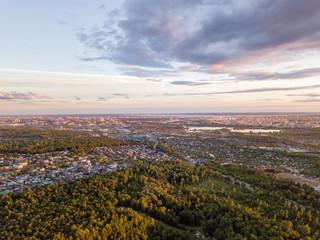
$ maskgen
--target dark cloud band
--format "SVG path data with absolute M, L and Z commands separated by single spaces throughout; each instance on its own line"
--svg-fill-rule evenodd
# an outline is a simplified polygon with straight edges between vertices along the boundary
M 200 0 L 129 0 L 124 3 L 121 18 L 118 14 L 115 19 L 109 19 L 102 25 L 79 33 L 79 40 L 89 49 L 94 50 L 93 56 L 85 56 L 81 60 L 89 61 L 105 59 L 120 64 L 157 68 L 172 69 L 172 62 L 181 62 L 199 65 L 207 65 L 216 64 L 233 59 L 241 60 L 244 56 L 259 55 L 259 51 L 272 51 L 278 48 L 305 49 L 320 47 L 320 41 L 318 37 L 320 32 L 319 18 L 320 4 L 319 0 L 248 0 L 244 1 L 232 0 L 225 1 L 217 0 L 208 1 Z M 275 76 L 263 76 L 272 79 Z M 246 76 L 250 78 L 257 76 Z
M 0 100 L 23 100 L 40 99 L 51 99 L 51 98 L 39 93 L 28 92 L 22 93 L 13 91 L 9 92 L 5 92 L 1 91 L 0 94 Z

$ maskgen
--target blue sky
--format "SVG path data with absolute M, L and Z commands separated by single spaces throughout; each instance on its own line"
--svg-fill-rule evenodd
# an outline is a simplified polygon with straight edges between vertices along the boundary
M 316 0 L 247 0 L 243 1 L 229 0 L 164 0 L 86 1 L 82 0 L 72 1 L 50 1 L 36 0 L 22 1 L 12 0 L 8 1 L 0 0 L 0 114 L 106 113 L 229 112 L 289 112 L 302 111 L 319 112 L 320 92 L 320 2 Z

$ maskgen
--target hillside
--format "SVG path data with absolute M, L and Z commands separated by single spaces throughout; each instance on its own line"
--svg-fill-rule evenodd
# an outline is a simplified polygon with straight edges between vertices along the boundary
M 319 219 L 319 212 L 320 207 L 319 194 L 306 186 L 302 188 L 286 180 L 279 180 L 266 173 L 258 172 L 241 167 L 193 166 L 183 162 L 158 162 L 153 165 L 138 163 L 133 167 L 124 170 L 77 180 L 72 182 L 51 184 L 37 189 L 18 193 L 3 195 L 0 201 L 0 233 L 1 239 L 195 239 L 194 235 L 197 231 L 202 233 L 209 239 L 318 239 L 320 226 Z

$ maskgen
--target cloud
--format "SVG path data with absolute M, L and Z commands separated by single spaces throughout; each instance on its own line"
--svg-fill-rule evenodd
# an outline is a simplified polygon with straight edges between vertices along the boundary
M 178 71 L 177 71 L 173 69 L 162 69 L 158 70 L 152 69 L 152 70 L 134 67 L 122 67 L 117 69 L 123 72 L 123 75 L 133 76 L 140 77 L 151 78 L 155 78 L 167 76 L 177 76 Z
M 179 68 L 181 69 L 179 70 L 190 72 L 197 71 L 198 70 L 198 66 L 184 66 Z
M 294 102 L 310 102 L 308 103 L 313 102 L 320 102 L 320 99 L 305 99 L 301 100 L 294 100 Z
M 75 100 L 79 101 L 83 99 L 77 96 L 75 96 Z
M 40 99 L 53 99 L 51 98 L 39 93 L 28 92 L 24 93 L 14 92 L 16 91 L 6 92 L 0 91 L 0 100 L 23 100 Z
M 162 96 L 177 96 L 179 94 L 173 93 L 163 93 Z
M 319 17 L 320 4 L 319 0 L 307 0 L 303 1 L 293 0 L 249 0 L 245 1 L 229 0 L 225 1 L 217 0 L 178 0 L 174 1 L 166 0 L 127 0 L 123 5 L 122 15 L 107 21 L 99 27 L 95 26 L 78 34 L 79 40 L 92 52 L 92 56 L 85 56 L 82 60 L 107 60 L 115 63 L 147 67 L 171 69 L 173 62 L 180 62 L 190 64 L 190 66 L 220 64 L 232 60 L 238 61 L 246 57 L 255 58 L 274 51 L 290 51 L 308 49 L 314 49 L 320 46 L 319 36 L 320 32 Z M 192 68 L 185 68 L 185 71 L 192 71 Z
M 97 101 L 103 101 L 112 99 L 117 98 L 121 98 L 130 99 L 130 95 L 125 93 L 112 93 L 112 94 L 106 97 L 99 97 L 98 96 Z
M 255 81 L 262 80 L 276 80 L 280 79 L 284 80 L 297 79 L 305 78 L 319 75 L 320 73 L 320 68 L 309 68 L 311 69 L 306 69 L 291 71 L 286 73 L 268 72 L 249 72 L 242 74 L 236 74 L 232 76 L 237 80 L 246 80 L 251 81 L 251 80 Z
M 260 99 L 250 100 L 253 102 L 262 101 L 260 102 L 271 101 L 278 101 L 276 102 L 281 101 L 283 101 L 283 99 L 275 98 L 263 98 L 265 99 Z
M 148 80 L 146 81 L 157 82 L 161 82 L 164 80 L 162 79 L 149 78 L 145 80 Z
M 320 76 L 320 68 L 313 68 L 294 70 L 287 72 L 274 72 L 252 71 L 245 71 L 241 72 L 237 71 L 231 71 L 227 72 L 226 70 L 218 73 L 213 68 L 209 67 L 201 67 L 194 71 L 205 73 L 213 74 L 213 81 L 215 77 L 218 81 L 225 80 L 229 82 L 232 81 L 253 81 L 276 80 L 291 80 L 302 79 L 316 76 Z
M 289 94 L 286 96 L 299 96 L 314 97 L 320 97 L 320 94 L 312 93 L 309 93 L 305 94 Z
M 196 86 L 205 85 L 212 84 L 209 82 L 205 82 L 189 81 L 177 81 L 179 80 L 170 82 L 170 84 L 177 85 L 193 86 Z
M 295 96 L 308 97 L 308 99 L 297 99 L 292 102 L 305 102 L 309 103 L 316 102 L 320 102 L 320 99 L 315 97 L 320 97 L 320 94 L 314 93 L 308 93 L 304 94 L 289 94 L 286 96 Z
M 119 97 L 129 97 L 129 95 L 125 93 L 113 93 L 112 96 Z
M 104 101 L 108 99 L 109 98 L 102 97 L 98 97 L 97 101 Z
M 292 91 L 296 90 L 313 89 L 320 88 L 320 83 L 319 85 L 305 86 L 289 87 L 285 87 L 267 88 L 247 89 L 243 90 L 226 91 L 218 92 L 197 93 L 185 93 L 182 95 L 209 95 L 228 94 L 247 93 L 267 92 L 282 91 Z

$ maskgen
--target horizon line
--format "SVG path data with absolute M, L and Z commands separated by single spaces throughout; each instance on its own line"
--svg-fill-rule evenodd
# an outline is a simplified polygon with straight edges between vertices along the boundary
M 58 116 L 150 116 L 154 115 L 159 116 L 164 115 L 162 116 L 187 115 L 241 115 L 297 115 L 301 114 L 320 115 L 320 111 L 318 112 L 275 112 L 268 111 L 264 112 L 182 112 L 154 113 L 86 113 L 64 114 L 56 113 L 40 114 L 3 114 L 5 115 L 0 114 L 0 117 L 25 117 L 48 116 L 46 117 L 53 116 L 51 117 Z

